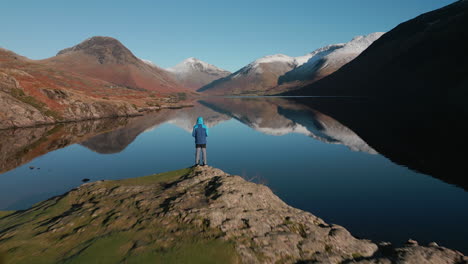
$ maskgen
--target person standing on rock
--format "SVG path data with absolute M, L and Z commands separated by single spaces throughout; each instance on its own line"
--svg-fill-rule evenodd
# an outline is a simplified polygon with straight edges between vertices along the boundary
M 195 166 L 199 165 L 203 165 L 203 166 L 207 165 L 207 161 L 206 146 L 207 141 L 206 139 L 208 136 L 208 129 L 205 125 L 202 117 L 198 117 L 197 122 L 197 123 L 194 127 L 192 133 L 192 135 L 195 139 L 196 150 L 195 157 Z M 199 163 L 200 159 L 200 152 L 202 152 L 203 159 L 203 163 Z

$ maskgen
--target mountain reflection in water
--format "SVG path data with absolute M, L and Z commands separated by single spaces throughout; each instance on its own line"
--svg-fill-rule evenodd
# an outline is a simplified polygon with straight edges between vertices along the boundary
M 208 154 L 211 164 L 228 172 L 267 184 L 288 204 L 311 212 L 325 219 L 345 226 L 358 236 L 400 242 L 410 237 L 422 241 L 431 239 L 453 248 L 465 250 L 467 232 L 459 230 L 468 219 L 468 198 L 465 190 L 434 180 L 429 175 L 467 190 L 466 178 L 459 172 L 465 165 L 460 149 L 465 149 L 466 143 L 459 140 L 466 132 L 466 122 L 459 115 L 446 112 L 436 112 L 435 108 L 428 112 L 426 107 L 406 107 L 400 111 L 390 104 L 361 99 L 339 98 L 227 98 L 215 97 L 202 99 L 190 108 L 163 110 L 138 117 L 99 120 L 22 129 L 0 131 L 0 210 L 16 210 L 26 208 L 37 202 L 62 193 L 80 185 L 85 177 L 91 181 L 135 177 L 191 166 L 193 161 L 193 140 L 190 133 L 197 117 L 202 115 L 212 131 L 208 140 Z M 439 229 L 436 225 L 447 220 L 456 228 L 451 231 Z M 454 150 L 448 139 L 455 139 L 460 150 Z
M 381 104 L 357 99 L 317 99 L 253 98 L 230 98 L 214 97 L 203 99 L 190 108 L 163 110 L 143 116 L 128 118 L 105 119 L 47 126 L 0 131 L 0 172 L 4 173 L 49 152 L 78 143 L 93 151 L 103 154 L 120 153 L 143 132 L 154 129 L 163 124 L 171 123 L 190 133 L 194 122 L 198 116 L 203 116 L 208 127 L 213 127 L 225 121 L 235 119 L 255 130 L 265 134 L 278 136 L 294 133 L 302 134 L 326 143 L 346 145 L 350 150 L 378 154 L 373 145 L 381 149 L 380 153 L 397 163 L 461 186 L 466 189 L 467 185 L 465 178 L 446 175 L 445 171 L 459 171 L 460 161 L 456 165 L 444 166 L 464 155 L 449 155 L 458 153 L 439 146 L 421 143 L 421 139 L 431 138 L 436 139 L 441 130 L 440 120 L 433 120 L 421 109 L 397 113 L 389 107 Z M 463 134 L 467 130 L 464 122 L 452 122 L 451 124 L 464 127 L 454 132 Z M 427 118 L 431 119 L 433 125 L 428 127 Z M 339 117 L 342 123 L 332 117 Z M 354 132 L 364 135 L 364 139 Z M 370 147 L 366 141 L 373 142 Z
M 377 152 L 370 147 L 357 135 L 352 131 L 331 117 L 323 114 L 308 107 L 282 98 L 213 98 L 210 100 L 201 101 L 202 104 L 217 111 L 232 117 L 260 132 L 272 135 L 283 135 L 291 133 L 300 133 L 324 142 L 334 144 L 342 144 L 355 151 L 362 151 L 374 154 Z
M 222 122 L 233 118 L 256 130 L 265 134 L 280 136 L 292 133 L 303 134 L 324 142 L 334 144 L 342 144 L 355 151 L 363 151 L 373 154 L 377 153 L 351 130 L 332 118 L 317 111 L 299 106 L 284 99 L 245 99 L 239 98 L 231 99 L 217 98 L 196 103 L 195 107 L 171 110 L 164 110 L 143 116 L 129 118 L 107 119 L 21 129 L 0 131 L 2 135 L 0 168 L 2 172 L 6 172 L 48 152 L 78 143 L 98 153 L 109 154 L 121 152 L 142 133 L 148 130 L 157 128 L 161 124 L 170 123 L 190 132 L 194 122 L 198 116 L 203 116 L 208 127 L 213 127 Z

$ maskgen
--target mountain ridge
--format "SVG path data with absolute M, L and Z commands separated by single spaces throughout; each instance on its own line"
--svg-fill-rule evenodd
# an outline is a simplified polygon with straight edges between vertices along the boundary
M 468 58 L 468 52 L 465 48 L 468 44 L 468 34 L 465 29 L 468 25 L 468 1 L 457 1 L 457 2 L 433 11 L 421 15 L 400 24 L 376 41 L 355 59 L 334 73 L 313 84 L 307 86 L 295 92 L 286 93 L 290 95 L 320 95 L 349 96 L 398 97 L 403 94 L 407 98 L 423 98 L 434 101 L 447 100 L 463 111 L 468 112 L 464 98 L 466 98 L 466 85 L 468 81 L 468 68 L 466 62 Z
M 172 67 L 166 69 L 173 77 L 185 87 L 192 90 L 196 90 L 205 85 L 213 81 L 224 77 L 230 74 L 230 72 L 208 63 L 198 59 L 194 57 L 190 57 Z
M 56 56 L 46 59 L 40 61 L 44 64 L 91 77 L 103 80 L 133 89 L 159 92 L 163 93 L 188 92 L 188 90 L 184 88 L 164 70 L 155 65 L 150 65 L 146 62 L 138 58 L 125 46 L 118 40 L 111 37 L 95 36 L 85 40 L 74 46 L 59 51 Z
M 302 56 L 294 57 L 282 54 L 268 55 L 257 59 L 228 76 L 212 82 L 200 88 L 196 91 L 216 95 L 239 95 L 243 94 L 256 95 L 278 93 L 290 89 L 290 86 L 301 86 L 304 81 L 312 82 L 320 79 L 332 73 L 353 59 L 358 55 L 383 34 L 381 31 L 364 36 L 356 36 L 349 42 L 345 43 L 331 44 L 317 49 Z

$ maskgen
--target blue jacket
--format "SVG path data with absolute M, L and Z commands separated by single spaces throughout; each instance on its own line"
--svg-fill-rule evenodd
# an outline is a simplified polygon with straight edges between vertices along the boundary
M 195 144 L 206 144 L 207 142 L 206 137 L 208 137 L 208 129 L 205 125 L 202 117 L 198 117 L 197 122 L 197 123 L 194 127 L 192 132 L 192 136 L 195 137 Z

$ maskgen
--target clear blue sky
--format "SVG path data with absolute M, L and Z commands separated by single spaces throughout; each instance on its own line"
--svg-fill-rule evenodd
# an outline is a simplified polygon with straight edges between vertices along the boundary
M 260 57 L 271 54 L 281 53 L 293 56 L 299 56 L 325 45 L 349 41 L 354 36 L 380 31 L 389 31 L 400 23 L 426 12 L 433 10 L 454 2 L 454 0 L 296 0 L 286 1 L 265 0 L 211 1 L 200 0 L 180 1 L 174 0 L 132 1 L 108 0 L 92 1 L 85 0 L 77 1 L 28 1 L 20 0 L 10 1 L 2 0 L 0 22 L 2 29 L 0 36 L 0 46 L 12 50 L 21 55 L 34 59 L 40 59 L 53 56 L 61 49 L 75 45 L 89 37 L 97 35 L 116 37 L 138 57 L 150 60 L 162 67 L 170 67 L 188 57 L 195 57 L 228 70 L 234 71 Z

